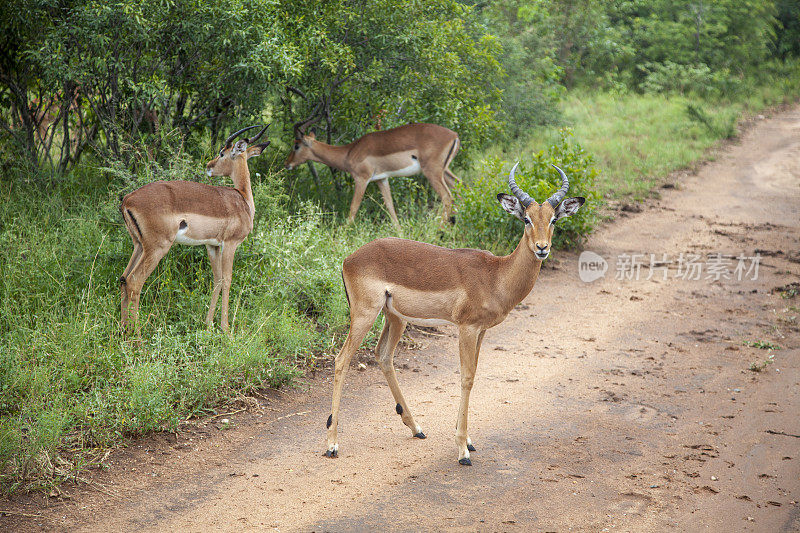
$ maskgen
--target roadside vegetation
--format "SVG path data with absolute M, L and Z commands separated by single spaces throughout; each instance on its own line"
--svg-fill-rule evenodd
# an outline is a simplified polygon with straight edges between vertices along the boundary
M 604 200 L 641 200 L 671 171 L 693 164 L 719 140 L 734 137 L 740 118 L 795 99 L 800 93 L 800 7 L 785 1 L 756 0 L 697 3 L 524 0 L 407 2 L 394 0 L 363 3 L 336 1 L 295 3 L 229 0 L 161 3 L 151 0 L 117 2 L 25 0 L 0 14 L 0 415 L 0 486 L 5 493 L 40 488 L 73 476 L 126 438 L 178 426 L 189 417 L 206 415 L 222 403 L 270 387 L 284 386 L 337 350 L 347 333 L 348 310 L 339 275 L 342 258 L 376 237 L 395 235 L 377 191 L 371 187 L 353 225 L 343 223 L 352 192 L 352 179 L 327 168 L 283 170 L 295 123 L 316 114 L 320 139 L 343 144 L 369 131 L 419 121 L 439 123 L 459 132 L 463 147 L 452 168 L 464 181 L 456 189 L 455 226 L 441 226 L 438 199 L 423 178 L 392 178 L 392 189 L 404 237 L 452 247 L 471 246 L 506 254 L 517 244 L 523 226 L 499 208 L 495 195 L 506 190 L 507 170 L 519 159 L 518 184 L 539 200 L 557 189 L 556 163 L 571 177 L 570 194 L 586 196 L 591 202 L 558 230 L 555 242 L 559 247 L 577 247 L 594 229 Z M 206 329 L 203 322 L 213 279 L 204 248 L 174 247 L 146 283 L 140 307 L 144 344 L 128 344 L 119 332 L 119 278 L 132 249 L 118 210 L 120 195 L 157 179 L 191 179 L 214 184 L 201 171 L 231 129 L 272 121 L 268 152 L 251 164 L 256 211 L 255 229 L 237 252 L 231 294 L 231 335 Z

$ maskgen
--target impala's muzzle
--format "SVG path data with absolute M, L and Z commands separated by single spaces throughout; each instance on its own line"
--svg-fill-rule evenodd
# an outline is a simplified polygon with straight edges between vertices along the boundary
M 541 260 L 545 259 L 549 256 L 550 248 L 550 242 L 543 242 L 539 241 L 534 243 L 534 253 L 537 258 Z

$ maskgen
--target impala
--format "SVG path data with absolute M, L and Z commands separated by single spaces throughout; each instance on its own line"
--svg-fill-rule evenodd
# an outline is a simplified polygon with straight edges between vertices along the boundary
M 302 131 L 302 126 L 295 124 L 295 142 L 284 166 L 290 171 L 306 161 L 316 161 L 351 174 L 355 183 L 355 189 L 349 210 L 348 223 L 353 221 L 361 203 L 367 186 L 371 182 L 377 182 L 389 215 L 395 226 L 399 226 L 392 199 L 388 178 L 396 176 L 411 176 L 421 172 L 442 199 L 444 221 L 450 220 L 452 201 L 451 190 L 458 178 L 448 168 L 459 149 L 460 143 L 458 135 L 453 131 L 438 125 L 422 123 L 414 123 L 392 129 L 370 133 L 347 145 L 333 146 L 317 140 L 314 130 L 307 134 Z
M 337 426 L 344 379 L 351 359 L 381 310 L 386 319 L 375 352 L 396 403 L 396 411 L 415 438 L 426 438 L 421 428 L 415 421 L 399 387 L 393 365 L 393 354 L 407 323 L 426 325 L 452 324 L 458 326 L 461 382 L 461 396 L 455 437 L 460 465 L 471 465 L 470 451 L 476 451 L 468 434 L 467 417 L 469 397 L 473 384 L 481 344 L 486 330 L 501 323 L 513 308 L 529 294 L 537 279 L 542 262 L 549 256 L 554 225 L 559 219 L 575 214 L 585 201 L 583 197 L 563 199 L 568 189 L 568 177 L 556 166 L 562 180 L 562 188 L 540 205 L 517 186 L 514 179 L 516 164 L 507 178 L 513 195 L 498 194 L 497 198 L 504 209 L 524 222 L 524 233 L 514 252 L 507 256 L 497 257 L 486 251 L 470 249 L 448 249 L 414 241 L 394 238 L 379 239 L 364 245 L 344 260 L 342 274 L 351 317 L 349 333 L 335 361 L 332 407 L 327 423 L 327 457 L 338 456 Z
M 138 312 L 140 294 L 144 283 L 174 243 L 206 246 L 213 272 L 214 286 L 206 323 L 211 328 L 218 296 L 222 293 L 221 329 L 228 331 L 228 305 L 234 255 L 237 248 L 252 230 L 255 210 L 247 160 L 260 154 L 270 143 L 254 144 L 270 125 L 266 125 L 254 138 L 244 138 L 233 142 L 240 134 L 259 126 L 252 126 L 239 130 L 228 137 L 224 146 L 216 157 L 207 163 L 206 172 L 208 176 L 230 176 L 235 187 L 213 186 L 191 181 L 160 181 L 148 184 L 130 193 L 123 198 L 120 208 L 126 227 L 133 241 L 133 253 L 120 279 L 122 300 L 121 307 L 122 330 L 127 331 L 129 314 L 139 337 Z

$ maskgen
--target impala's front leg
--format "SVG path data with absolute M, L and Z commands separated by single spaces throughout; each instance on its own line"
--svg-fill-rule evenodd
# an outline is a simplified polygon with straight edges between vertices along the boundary
M 232 273 L 235 253 L 240 243 L 235 243 L 229 242 L 222 246 L 221 256 L 222 276 L 221 328 L 224 332 L 228 332 L 229 328 L 228 318 L 229 302 L 229 296 L 232 279 Z
M 214 315 L 217 302 L 219 296 L 222 288 L 222 282 L 223 278 L 222 271 L 222 255 L 218 246 L 206 245 L 207 250 L 213 273 L 213 286 L 212 295 L 206 319 L 206 324 L 208 328 L 212 328 Z
M 468 407 L 470 394 L 474 381 L 477 364 L 479 342 L 483 336 L 480 330 L 472 326 L 462 326 L 459 331 L 459 345 L 461 380 L 461 395 L 455 440 L 459 451 L 459 464 L 471 466 L 470 449 L 471 443 L 468 436 Z

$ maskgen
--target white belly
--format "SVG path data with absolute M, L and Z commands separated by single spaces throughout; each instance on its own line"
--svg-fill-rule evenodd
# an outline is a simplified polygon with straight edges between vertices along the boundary
M 398 312 L 392 305 L 392 298 L 387 298 L 386 307 L 387 311 L 409 323 L 420 326 L 433 326 L 454 325 L 453 323 L 447 320 L 435 318 L 422 318 L 406 316 Z
M 446 320 L 440 319 L 425 319 L 421 318 L 409 317 L 395 313 L 396 315 L 400 317 L 407 322 L 414 325 L 431 327 L 435 326 L 456 325 L 451 322 Z
M 380 173 L 376 173 L 370 178 L 370 182 L 399 176 L 403 177 L 418 174 L 421 172 L 421 167 L 418 160 L 413 159 L 413 163 L 407 167 L 389 171 L 385 171 Z
M 174 242 L 179 244 L 195 246 L 201 245 L 205 245 L 220 246 L 221 242 L 216 239 L 212 238 L 206 239 L 194 239 L 186 236 L 187 228 L 185 228 L 178 231 Z

